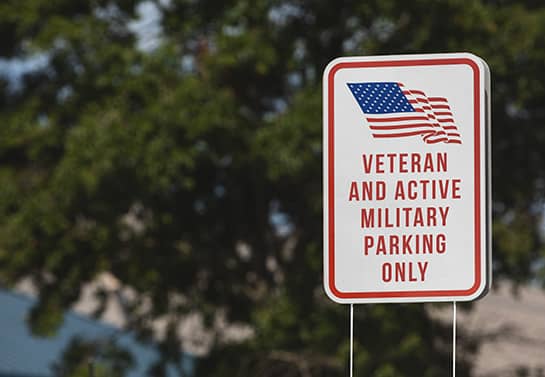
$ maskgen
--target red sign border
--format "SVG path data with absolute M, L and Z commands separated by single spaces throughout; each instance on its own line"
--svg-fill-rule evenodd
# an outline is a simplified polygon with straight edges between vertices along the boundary
M 328 113 L 328 194 L 327 202 L 328 210 L 328 288 L 335 297 L 342 300 L 353 299 L 409 298 L 448 297 L 469 297 L 476 293 L 481 286 L 482 281 L 481 268 L 481 197 L 481 181 L 480 177 L 481 173 L 480 161 L 477 157 L 481 155 L 480 138 L 481 121 L 480 89 L 480 70 L 476 63 L 469 58 L 448 58 L 428 59 L 365 61 L 346 61 L 337 63 L 329 70 L 327 79 L 328 87 L 327 99 Z M 474 229 L 475 249 L 475 283 L 467 290 L 435 290 L 401 291 L 353 292 L 342 292 L 335 287 L 335 238 L 334 159 L 334 76 L 340 69 L 355 68 L 428 66 L 434 65 L 467 65 L 473 70 L 474 88 L 474 167 L 475 225 Z

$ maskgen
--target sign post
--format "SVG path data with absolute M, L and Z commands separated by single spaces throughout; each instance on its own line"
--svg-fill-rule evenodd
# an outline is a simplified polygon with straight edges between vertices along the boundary
M 485 295 L 490 283 L 490 149 L 489 98 L 490 76 L 486 63 L 474 55 L 466 53 L 340 58 L 332 61 L 325 70 L 323 78 L 324 198 L 324 287 L 328 296 L 336 302 L 344 304 L 449 301 L 470 301 Z

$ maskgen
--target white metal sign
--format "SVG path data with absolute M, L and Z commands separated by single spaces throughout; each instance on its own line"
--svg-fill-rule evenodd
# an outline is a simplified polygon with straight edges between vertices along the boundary
M 490 228 L 489 127 L 489 71 L 485 62 L 471 53 L 338 58 L 328 65 L 323 75 L 324 151 L 324 287 L 328 296 L 336 302 L 351 303 L 453 301 L 470 301 L 485 294 L 491 278 L 489 268 Z

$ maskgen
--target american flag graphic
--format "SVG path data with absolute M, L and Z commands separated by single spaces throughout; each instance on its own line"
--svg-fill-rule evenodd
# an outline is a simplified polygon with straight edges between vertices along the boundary
M 373 137 L 378 138 L 390 138 L 407 137 L 419 135 L 425 143 L 431 144 L 440 143 L 463 143 L 447 99 L 443 97 L 428 97 L 423 91 L 410 89 L 406 89 L 402 83 L 397 82 L 370 82 L 368 83 L 347 83 L 349 88 L 363 112 L 369 124 Z

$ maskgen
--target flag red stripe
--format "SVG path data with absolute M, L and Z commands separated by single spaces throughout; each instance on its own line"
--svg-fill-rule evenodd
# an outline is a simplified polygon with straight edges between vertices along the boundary
M 426 103 L 428 104 L 436 101 L 430 101 L 429 99 L 421 98 L 416 98 L 415 96 L 415 99 L 408 99 L 408 102 L 412 104 L 417 103 Z M 447 104 L 432 104 L 434 107 L 449 108 L 449 105 Z
M 429 139 L 426 140 L 426 143 L 431 144 L 435 144 L 440 142 L 444 142 L 448 141 L 448 138 L 446 137 L 442 137 L 440 138 L 431 140 Z
M 421 91 L 417 90 L 405 90 L 404 89 L 403 94 L 418 94 L 423 96 L 426 97 L 425 93 Z
M 434 128 L 433 126 L 428 123 L 413 123 L 415 124 L 403 125 L 379 125 L 381 126 L 374 125 L 370 125 L 370 128 L 376 130 L 390 130 L 403 129 L 414 128 L 425 127 Z
M 424 116 L 409 116 L 407 117 L 401 117 L 381 118 L 377 118 L 367 117 L 368 122 L 392 122 L 401 121 L 422 120 L 428 120 L 428 118 Z
M 421 131 L 416 131 L 399 133 L 383 134 L 373 134 L 374 137 L 379 138 L 388 138 L 401 137 L 418 135 L 425 134 L 432 134 L 435 132 L 431 130 L 429 131 L 423 130 Z

